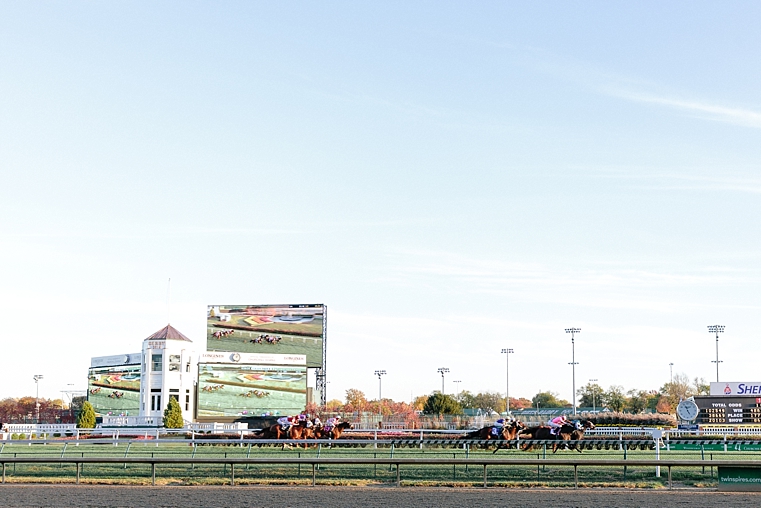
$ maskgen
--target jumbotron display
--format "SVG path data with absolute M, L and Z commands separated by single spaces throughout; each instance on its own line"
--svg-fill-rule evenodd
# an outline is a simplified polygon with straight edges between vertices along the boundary
M 307 367 L 318 368 L 323 367 L 323 349 L 325 306 L 321 304 L 308 304 L 304 305 L 210 305 L 207 310 L 207 351 L 234 351 L 244 353 L 290 354 L 307 355 Z
M 125 366 L 95 367 L 89 368 L 88 383 L 88 399 L 93 406 L 96 413 L 100 416 L 108 415 L 137 416 L 139 412 L 139 403 L 141 372 L 141 365 Z
M 239 365 L 205 363 L 199 365 L 197 414 L 199 418 L 220 417 L 247 417 L 288 415 L 302 412 L 306 404 L 307 380 L 307 368 L 303 366 Z

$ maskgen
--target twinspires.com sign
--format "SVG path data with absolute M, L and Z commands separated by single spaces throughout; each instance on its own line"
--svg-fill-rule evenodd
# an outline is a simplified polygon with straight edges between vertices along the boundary
M 719 482 L 718 486 L 719 490 L 733 490 L 756 491 L 761 491 L 761 468 L 728 466 L 718 466 L 718 473 Z
M 710 382 L 710 395 L 714 396 L 727 395 L 738 395 L 751 396 L 755 395 L 761 397 L 761 382 Z

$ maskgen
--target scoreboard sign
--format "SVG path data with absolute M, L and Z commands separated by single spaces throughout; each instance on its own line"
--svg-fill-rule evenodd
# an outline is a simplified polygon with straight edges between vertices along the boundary
M 695 423 L 702 424 L 761 424 L 761 397 L 723 396 L 696 396 L 694 399 L 699 409 L 699 413 Z

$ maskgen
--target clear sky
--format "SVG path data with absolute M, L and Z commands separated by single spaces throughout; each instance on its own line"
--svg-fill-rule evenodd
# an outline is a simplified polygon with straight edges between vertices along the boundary
M 510 395 L 528 397 L 545 390 L 572 397 L 571 342 L 563 328 L 581 327 L 575 347 L 577 388 L 594 377 L 604 387 L 655 389 L 669 381 L 669 370 L 715 381 L 715 342 L 706 325 L 726 325 L 719 343 L 722 381 L 757 381 L 761 299 L 761 5 L 757 2 L 434 2 L 2 2 L 0 12 L 0 397 L 35 394 L 34 374 L 44 374 L 39 395 L 56 399 L 65 389 L 85 389 L 90 356 L 138 352 L 144 338 L 170 322 L 204 348 L 206 304 L 324 303 L 328 305 L 328 399 L 341 398 L 352 387 L 377 398 L 376 369 L 386 369 L 382 395 L 401 401 L 442 388 L 438 367 L 449 367 L 445 390 L 505 391 L 505 347 L 513 348 L 509 366 Z M 168 312 L 167 279 L 172 279 Z

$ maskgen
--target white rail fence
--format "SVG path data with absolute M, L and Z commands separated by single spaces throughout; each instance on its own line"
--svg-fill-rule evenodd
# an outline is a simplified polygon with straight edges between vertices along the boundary
M 0 433 L 0 440 L 17 439 L 46 439 L 54 437 L 66 437 L 79 439 L 85 436 L 97 436 L 118 439 L 122 436 L 139 436 L 156 439 L 181 434 L 223 434 L 236 435 L 242 440 L 258 429 L 248 429 L 245 423 L 195 423 L 187 422 L 183 429 L 167 429 L 153 425 L 147 426 L 98 427 L 94 429 L 77 429 L 74 424 L 5 424 Z M 746 427 L 719 426 L 695 430 L 664 429 L 645 427 L 600 427 L 586 431 L 586 435 L 594 435 L 621 439 L 635 437 L 640 437 L 667 440 L 691 436 L 723 436 L 724 438 L 742 436 L 761 436 L 761 427 Z M 372 434 L 376 440 L 402 435 L 415 436 L 422 440 L 433 435 L 464 435 L 468 429 L 450 430 L 438 429 L 370 428 L 346 430 L 347 434 L 354 433 Z

